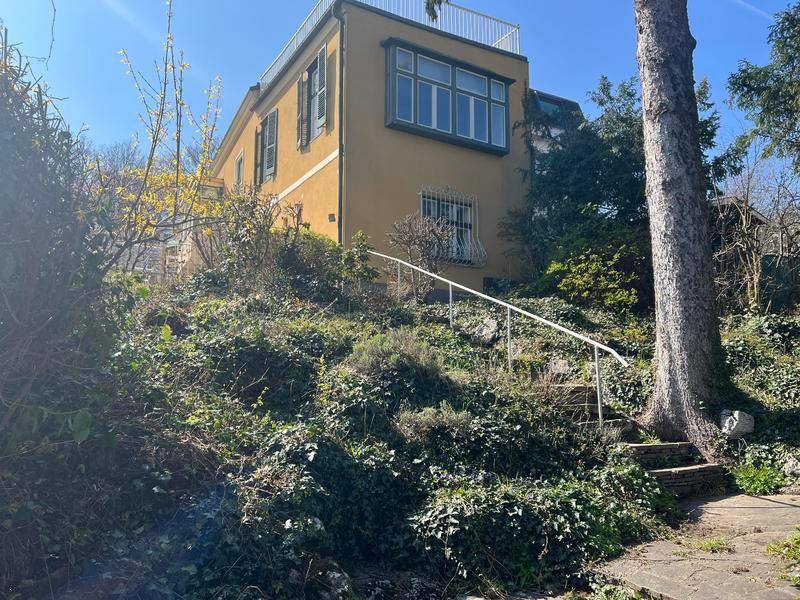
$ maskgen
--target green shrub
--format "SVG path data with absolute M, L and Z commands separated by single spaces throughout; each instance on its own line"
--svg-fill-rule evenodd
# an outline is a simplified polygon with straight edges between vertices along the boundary
M 773 314 L 767 314 L 751 318 L 754 327 L 770 347 L 776 350 L 787 353 L 791 352 L 800 338 L 800 324 L 796 318 Z
M 753 464 L 743 464 L 733 468 L 733 474 L 735 482 L 738 488 L 747 494 L 754 495 L 765 495 L 774 493 L 782 487 L 786 485 L 787 481 L 781 470 L 776 467 L 765 463 L 759 465 Z
M 319 430 L 301 425 L 294 425 L 277 431 L 268 438 L 258 457 L 260 478 L 268 480 L 285 472 L 295 472 L 305 491 L 293 500 L 306 518 L 317 518 L 329 537 L 331 546 L 338 557 L 352 564 L 361 560 L 380 561 L 392 559 L 398 561 L 408 553 L 411 533 L 406 517 L 420 495 L 403 462 L 386 444 L 344 444 Z M 253 496 L 253 502 L 259 503 L 258 496 Z
M 435 351 L 428 345 L 418 340 L 411 331 L 401 328 L 377 335 L 356 344 L 352 353 L 344 364 L 376 384 L 380 389 L 380 393 L 392 402 L 395 409 L 402 403 L 414 405 L 430 404 L 441 396 L 452 384 L 443 372 L 441 363 Z
M 591 558 L 612 555 L 622 549 L 603 510 L 578 483 L 564 483 L 553 485 L 520 481 L 485 485 L 475 484 L 454 489 L 442 488 L 412 520 L 414 528 L 434 561 L 446 572 L 451 571 L 468 580 L 508 582 L 520 586 L 563 585 L 576 580 L 581 574 L 582 566 Z
M 508 476 L 540 476 L 546 474 L 554 475 L 563 469 L 575 467 L 571 459 L 578 459 L 580 453 L 579 444 L 572 445 L 576 438 L 559 416 L 536 405 L 513 402 L 504 402 L 475 412 L 470 420 L 465 413 L 454 413 L 448 409 L 416 415 L 418 443 L 433 462 L 446 468 L 485 471 Z M 426 432 L 423 424 L 432 426 Z
M 398 408 L 398 404 L 381 393 L 381 389 L 362 375 L 347 369 L 335 369 L 325 374 L 320 385 L 320 392 L 315 400 L 312 408 L 324 429 L 342 437 L 372 438 L 385 440 L 394 437 L 394 432 L 391 423 L 392 418 Z
M 412 519 L 414 529 L 437 565 L 466 579 L 510 583 L 521 586 L 541 586 L 564 585 L 582 578 L 584 566 L 591 560 L 612 556 L 621 551 L 623 542 L 650 532 L 657 523 L 657 512 L 670 502 L 657 485 L 642 469 L 619 456 L 600 474 L 588 481 L 569 480 L 558 482 L 515 480 L 483 484 L 462 479 L 437 491 L 431 499 Z
M 621 264 L 629 258 L 629 250 L 625 245 L 607 255 L 591 252 L 586 252 L 574 257 L 570 257 L 563 261 L 554 261 L 545 270 L 546 275 L 557 280 L 556 287 L 569 301 L 601 307 L 611 311 L 630 310 L 634 308 L 638 301 L 637 293 L 633 286 L 637 279 L 637 274 L 621 269 Z
M 723 347 L 726 363 L 737 371 L 741 371 L 753 369 L 759 367 L 768 361 L 767 355 L 761 347 L 745 336 L 735 336 L 723 341 Z
M 249 337 L 235 336 L 228 338 L 213 336 L 200 340 L 199 350 L 202 354 L 213 381 L 233 395 L 255 404 L 264 404 L 269 408 L 291 408 L 313 388 L 317 364 L 313 358 L 296 347 L 260 334 Z
M 774 397 L 774 402 L 784 408 L 795 407 L 800 407 L 800 362 L 775 362 L 767 366 L 762 367 L 757 375 L 764 383 L 766 390 Z

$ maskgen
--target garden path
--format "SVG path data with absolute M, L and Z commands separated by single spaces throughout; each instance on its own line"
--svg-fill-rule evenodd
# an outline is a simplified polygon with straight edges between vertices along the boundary
M 800 588 L 793 586 L 781 576 L 785 565 L 766 551 L 768 544 L 793 536 L 800 521 L 800 494 L 757 497 L 739 494 L 720 498 L 698 498 L 684 502 L 682 506 L 690 516 L 690 520 L 673 539 L 656 541 L 631 548 L 625 555 L 604 565 L 600 570 L 602 574 L 627 588 L 664 600 L 795 600 L 800 598 Z M 715 548 L 717 552 L 704 551 L 699 548 L 704 541 L 706 548 Z

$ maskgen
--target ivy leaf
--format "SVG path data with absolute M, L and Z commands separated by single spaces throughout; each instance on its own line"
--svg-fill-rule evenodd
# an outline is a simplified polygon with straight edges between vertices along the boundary
M 170 325 L 165 323 L 161 329 L 161 339 L 165 342 L 170 342 L 173 337 L 173 333 Z
M 73 435 L 73 439 L 77 442 L 80 443 L 86 440 L 90 434 L 92 422 L 92 417 L 90 412 L 85 408 L 78 411 L 70 420 L 70 428 Z

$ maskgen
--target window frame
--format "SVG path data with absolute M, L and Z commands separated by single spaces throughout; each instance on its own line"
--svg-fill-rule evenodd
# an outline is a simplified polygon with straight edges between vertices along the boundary
M 515 83 L 514 79 L 501 75 L 398 38 L 390 38 L 381 43 L 385 49 L 386 68 L 385 75 L 386 94 L 385 123 L 387 127 L 412 133 L 449 143 L 501 156 L 509 153 L 511 144 L 510 107 L 510 86 Z M 419 121 L 418 92 L 419 82 L 450 91 L 450 129 L 439 129 L 436 117 L 431 118 L 433 125 L 423 124 Z M 459 94 L 484 101 L 486 108 L 486 141 L 458 134 L 458 119 L 457 98 Z M 450 85 L 419 73 L 419 61 L 420 57 L 450 66 Z M 401 76 L 411 80 L 412 96 L 412 117 L 411 121 L 398 117 L 399 97 L 398 81 Z M 486 79 L 486 96 L 463 90 L 457 86 L 457 68 Z M 492 142 L 492 103 L 505 108 L 504 139 L 505 144 L 502 146 Z M 413 53 L 413 72 L 397 67 L 397 59 L 400 51 Z M 493 99 L 494 83 L 503 85 L 504 101 Z M 470 99 L 470 132 L 474 134 L 474 100 Z M 431 93 L 433 114 L 436 115 L 438 90 Z

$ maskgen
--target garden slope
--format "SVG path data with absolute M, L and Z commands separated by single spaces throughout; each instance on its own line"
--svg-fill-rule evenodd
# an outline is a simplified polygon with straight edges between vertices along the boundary
M 580 582 L 590 562 L 619 553 L 623 543 L 644 537 L 660 526 L 672 506 L 657 485 L 595 430 L 579 428 L 555 409 L 554 389 L 543 374 L 554 357 L 568 358 L 570 379 L 589 379 L 588 351 L 568 339 L 523 321 L 514 321 L 515 375 L 505 372 L 503 346 L 483 348 L 438 323 L 447 307 L 433 306 L 414 312 L 374 298 L 355 303 L 315 302 L 263 293 L 246 296 L 191 286 L 139 302 L 103 385 L 91 390 L 95 418 L 90 435 L 56 454 L 31 453 L 4 476 L 4 483 L 22 486 L 7 504 L 8 543 L 3 554 L 6 588 L 22 596 L 64 586 L 66 597 L 100 597 L 112 589 L 120 596 L 157 597 L 168 595 L 233 598 L 368 597 L 435 597 L 460 590 L 515 586 L 562 587 Z M 635 409 L 647 392 L 652 333 L 649 322 L 580 310 L 553 299 L 516 300 L 528 309 L 604 339 L 616 339 L 620 350 L 636 358 L 637 368 L 625 373 L 604 363 L 613 402 Z M 464 301 L 454 311 L 461 329 L 482 321 L 492 310 Z M 48 462 L 49 475 L 42 477 L 42 462 Z

